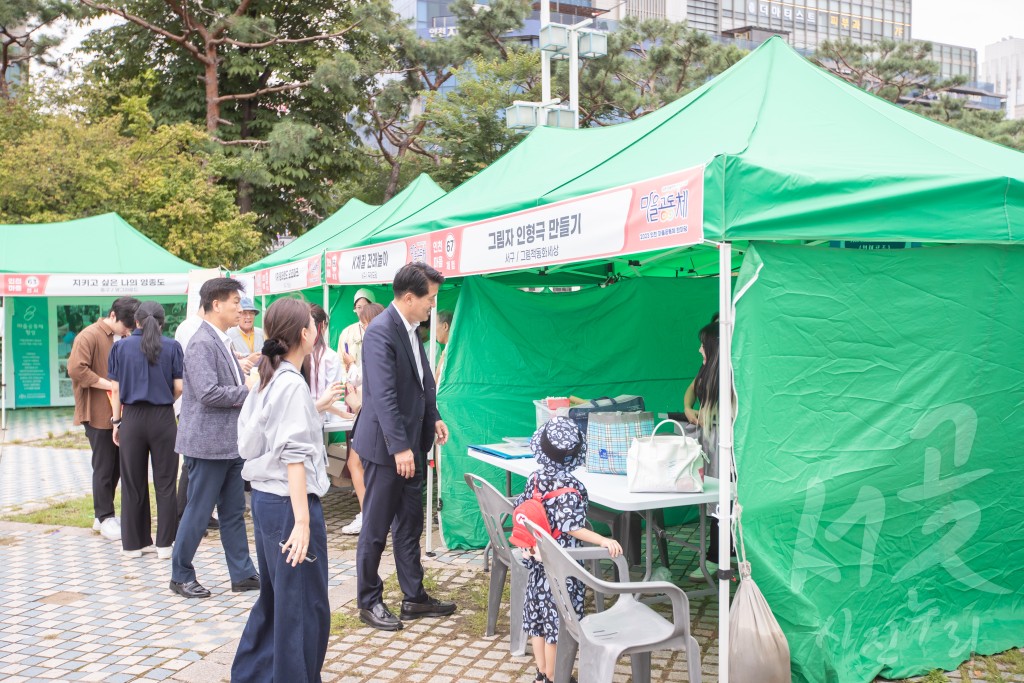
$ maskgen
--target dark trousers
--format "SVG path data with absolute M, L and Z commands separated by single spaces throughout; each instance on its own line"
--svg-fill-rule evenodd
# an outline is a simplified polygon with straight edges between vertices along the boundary
M 218 507 L 220 518 L 220 536 L 231 581 L 238 582 L 257 574 L 250 557 L 244 519 L 245 501 L 241 471 L 244 461 L 240 458 L 212 460 L 185 456 L 185 466 L 189 469 L 188 503 L 179 524 L 172 559 L 172 580 L 181 583 L 197 580 L 192 561 L 206 530 L 207 524 L 214 507 Z
M 120 477 L 119 456 L 118 448 L 112 441 L 112 426 L 107 425 L 108 428 L 98 429 L 87 423 L 83 425 L 92 450 L 92 486 L 95 518 L 102 521 L 115 515 L 114 496 Z
M 328 644 L 330 629 L 326 529 L 320 499 L 314 495 L 308 496 L 310 532 L 307 560 L 294 567 L 286 562 L 287 554 L 281 552 L 279 543 L 288 539 L 294 524 L 294 516 L 290 498 L 254 490 L 252 496 L 254 535 L 261 579 L 259 593 L 242 634 L 232 667 L 231 680 L 241 683 L 270 683 L 276 681 L 319 682 Z
M 184 513 L 187 504 L 188 470 L 187 466 L 182 466 L 178 483 L 177 494 L 176 498 L 177 502 L 177 516 L 179 523 Z
M 713 516 L 707 515 L 708 544 L 706 557 L 707 561 L 719 564 L 719 520 Z M 732 539 L 730 545 L 730 554 L 733 559 L 732 564 L 735 569 L 735 539 Z
M 174 541 L 177 524 L 176 487 L 178 456 L 174 449 L 177 427 L 172 405 L 123 405 L 119 440 L 122 498 L 121 502 L 122 520 L 122 545 L 125 550 L 137 550 L 153 544 L 151 532 L 151 514 L 148 481 L 148 466 L 151 460 L 157 509 L 157 547 L 170 547 Z
M 420 537 L 424 528 L 424 516 L 422 493 L 424 468 L 417 464 L 417 475 L 409 480 L 398 475 L 394 465 L 386 466 L 363 460 L 365 491 L 362 510 L 363 518 L 357 548 L 357 576 L 358 604 L 360 608 L 369 608 L 383 600 L 383 583 L 378 572 L 389 528 L 392 533 L 394 555 L 398 578 L 405 600 L 424 603 L 428 598 L 422 583 L 424 571 L 420 559 Z

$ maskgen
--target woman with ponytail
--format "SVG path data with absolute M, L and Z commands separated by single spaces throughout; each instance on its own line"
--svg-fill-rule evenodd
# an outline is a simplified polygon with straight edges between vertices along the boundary
M 112 383 L 113 425 L 113 441 L 118 445 L 121 483 L 122 555 L 141 558 L 142 552 L 155 550 L 160 559 L 170 559 L 177 528 L 176 485 L 179 459 L 174 449 L 177 432 L 173 403 L 182 394 L 183 352 L 178 342 L 162 335 L 165 318 L 164 308 L 155 301 L 146 301 L 139 306 L 135 314 L 136 328 L 129 336 L 115 343 L 111 350 L 108 362 L 108 374 Z M 150 462 L 152 467 L 157 508 L 157 533 L 155 549 L 152 536 L 148 473 Z
M 265 313 L 260 381 L 245 400 L 238 422 L 239 454 L 245 461 L 241 476 L 252 484 L 252 514 L 260 577 L 260 591 L 243 632 L 232 667 L 231 680 L 251 682 L 291 681 L 304 682 L 319 681 L 330 632 L 326 528 L 320 498 L 328 491 L 327 458 L 323 442 L 322 421 L 300 369 L 313 349 L 319 336 L 307 303 L 288 298 L 275 301 Z M 320 402 L 333 403 L 341 392 L 328 390 Z

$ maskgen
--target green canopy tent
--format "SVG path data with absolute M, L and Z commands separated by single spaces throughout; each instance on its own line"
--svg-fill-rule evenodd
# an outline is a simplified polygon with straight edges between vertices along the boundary
M 332 265 L 323 258 L 326 252 L 377 239 L 391 239 L 390 226 L 403 220 L 444 195 L 444 191 L 426 174 L 422 174 L 384 205 L 372 206 L 357 200 L 351 200 L 337 212 L 320 224 L 281 249 L 238 271 L 244 280 L 252 279 L 254 294 L 264 298 L 274 298 L 286 293 L 300 291 L 311 301 L 321 302 L 331 319 L 331 340 L 332 344 L 343 327 L 353 321 L 344 306 L 345 315 L 335 316 L 332 311 L 355 287 L 344 289 L 335 287 L 332 296 L 330 277 Z M 372 282 L 359 284 L 373 286 Z
M 1024 213 L 1024 157 L 893 106 L 822 72 L 774 37 L 736 66 L 688 96 L 636 122 L 601 130 L 563 131 L 540 129 L 493 165 L 395 228 L 417 236 L 374 246 L 374 252 L 421 256 L 455 275 L 529 271 L 538 279 L 569 270 L 593 282 L 653 266 L 669 273 L 691 269 L 685 242 L 644 248 L 609 195 L 627 187 L 632 211 L 666 208 L 664 192 L 639 185 L 646 180 L 697 168 L 701 178 L 670 178 L 677 201 L 686 188 L 689 214 L 670 229 L 703 227 L 699 239 L 719 241 L 719 272 L 731 273 L 732 243 L 751 240 L 739 287 L 735 336 L 730 279 L 720 278 L 722 387 L 735 386 L 739 411 L 735 436 L 739 494 L 754 572 L 790 640 L 797 681 L 869 681 L 879 673 L 900 677 L 1024 643 L 1020 563 L 1024 556 L 1024 514 L 1008 498 L 1024 479 L 1022 466 L 1004 446 L 1022 441 L 1021 388 L 1024 284 L 1017 278 Z M 579 338 L 548 330 L 535 354 L 496 352 L 534 328 L 521 300 L 477 305 L 465 325 L 463 293 L 452 332 L 451 373 L 438 394 L 443 414 L 477 438 L 492 440 L 529 423 L 528 408 L 509 416 L 508 393 L 541 392 L 552 364 L 595 368 L 594 356 L 635 343 L 655 366 L 661 361 L 646 318 L 603 325 L 608 315 L 597 301 L 588 301 L 589 325 L 574 317 L 568 329 L 600 332 Z M 469 495 L 459 497 L 467 441 L 455 437 L 442 473 L 446 540 L 455 546 L 479 544 Z M 517 252 L 536 249 L 527 227 L 559 219 L 558 209 L 583 216 L 576 248 L 524 261 Z M 728 677 L 728 586 L 723 580 L 719 606 L 722 680 Z M 719 401 L 722 462 L 732 458 L 732 402 Z M 916 243 L 951 243 L 947 246 L 864 252 L 851 247 L 907 247 Z M 764 243 L 787 240 L 847 248 L 806 248 Z M 494 299 L 492 288 L 482 287 L 473 300 Z M 336 255 L 342 265 L 360 252 L 354 249 Z M 630 357 L 629 372 L 651 372 Z M 339 281 L 359 274 L 353 266 Z
M 301 260 L 322 250 L 322 244 L 333 239 L 379 207 L 365 203 L 357 199 L 350 199 L 339 210 L 332 214 L 321 223 L 284 246 L 240 270 L 239 273 L 248 273 L 267 269 Z
M 101 297 L 108 302 L 118 296 L 172 297 L 169 301 L 183 301 L 187 290 L 189 271 L 196 267 L 171 254 L 136 230 L 114 212 L 78 220 L 45 224 L 0 225 L 0 295 L 4 300 L 5 328 L 0 366 L 3 370 L 2 395 L 3 421 L 6 425 L 8 372 L 14 376 L 14 406 L 51 405 L 55 398 L 70 401 L 70 380 L 60 379 L 60 364 L 70 347 L 70 338 L 93 320 L 79 319 L 84 312 L 90 316 L 101 310 L 99 302 L 86 306 L 61 301 L 65 297 L 73 297 L 81 302 L 93 301 Z

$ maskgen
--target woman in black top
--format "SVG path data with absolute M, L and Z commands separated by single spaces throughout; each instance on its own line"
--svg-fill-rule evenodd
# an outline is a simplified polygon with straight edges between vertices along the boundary
M 136 328 L 131 335 L 115 343 L 109 357 L 109 378 L 113 384 L 113 441 L 120 447 L 122 539 L 122 555 L 139 558 L 143 551 L 153 550 L 147 465 L 151 457 L 157 506 L 157 539 L 155 551 L 161 559 L 170 559 L 177 523 L 176 487 L 178 456 L 174 450 L 177 426 L 173 408 L 174 401 L 182 392 L 183 352 L 179 343 L 162 335 L 165 316 L 163 307 L 157 302 L 147 301 L 140 305 L 135 315 Z

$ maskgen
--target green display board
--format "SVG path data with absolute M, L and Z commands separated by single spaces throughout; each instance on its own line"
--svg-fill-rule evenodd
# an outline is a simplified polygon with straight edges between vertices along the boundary
M 47 299 L 23 298 L 8 299 L 12 313 L 8 324 L 9 346 L 12 356 L 10 366 L 13 374 L 14 396 L 15 405 L 19 407 L 50 406 L 51 390 L 51 340 L 48 331 Z

